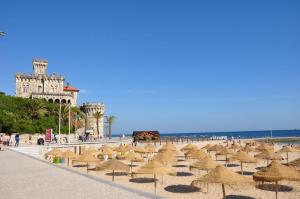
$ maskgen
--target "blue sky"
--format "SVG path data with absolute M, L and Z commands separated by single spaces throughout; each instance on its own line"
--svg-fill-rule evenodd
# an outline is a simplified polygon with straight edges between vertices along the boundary
M 113 129 L 114 133 L 129 133 L 133 130 L 158 130 L 165 133 L 185 132 L 253 130 L 268 129 L 289 129 L 300 128 L 300 18 L 300 1 L 295 1 L 173 1 L 39 1 L 24 1 L 2 0 L 0 4 L 0 30 L 6 31 L 6 36 L 0 38 L 0 89 L 13 96 L 15 87 L 14 76 L 16 72 L 32 72 L 32 58 L 44 58 L 49 60 L 49 73 L 64 74 L 68 82 L 80 89 L 79 103 L 90 101 L 94 102 L 101 101 L 106 104 L 107 114 L 115 115 L 117 120 Z

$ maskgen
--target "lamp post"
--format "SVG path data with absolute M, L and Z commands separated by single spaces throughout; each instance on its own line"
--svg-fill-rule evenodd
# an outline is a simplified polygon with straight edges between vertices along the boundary
M 59 107 L 59 134 L 58 138 L 59 140 L 59 144 L 61 144 L 61 100 L 60 98 Z
M 70 111 L 71 107 L 71 104 L 69 104 L 68 109 L 69 113 L 68 126 L 68 142 L 70 145 L 70 138 L 71 124 L 71 118 L 70 120 L 71 116 L 71 109 Z

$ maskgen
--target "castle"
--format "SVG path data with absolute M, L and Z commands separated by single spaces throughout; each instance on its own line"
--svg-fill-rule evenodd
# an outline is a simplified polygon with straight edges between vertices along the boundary
M 33 60 L 33 74 L 26 74 L 20 73 L 16 74 L 16 97 L 45 99 L 49 102 L 56 103 L 69 104 L 72 106 L 77 106 L 77 97 L 79 89 L 64 84 L 65 79 L 64 76 L 53 74 L 47 75 L 48 60 Z M 85 127 L 78 132 L 84 133 L 85 132 L 90 133 L 97 134 L 97 129 L 98 127 L 100 137 L 103 137 L 104 125 L 103 117 L 98 121 L 99 123 L 97 125 L 97 119 L 93 116 L 97 112 L 104 114 L 104 108 L 105 108 L 103 103 L 84 103 L 81 108 L 86 115 L 85 120 Z
M 48 60 L 33 60 L 33 66 L 34 74 L 22 74 L 20 73 L 16 75 L 16 96 L 26 98 L 35 98 L 44 99 L 50 102 L 53 102 L 67 104 L 71 104 L 71 106 L 76 106 L 77 102 L 77 97 L 79 90 L 73 87 L 64 84 L 64 80 L 65 80 L 64 76 L 53 74 L 47 75 Z

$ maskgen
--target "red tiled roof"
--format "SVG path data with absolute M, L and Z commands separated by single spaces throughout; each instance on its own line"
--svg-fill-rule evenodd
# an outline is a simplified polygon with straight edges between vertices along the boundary
M 68 86 L 64 86 L 64 91 L 68 91 L 79 92 L 79 89 L 78 89 L 74 87 Z

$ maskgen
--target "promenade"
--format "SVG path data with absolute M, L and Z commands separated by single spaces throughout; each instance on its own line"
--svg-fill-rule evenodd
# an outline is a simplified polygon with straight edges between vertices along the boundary
M 100 179 L 98 179 L 57 167 L 46 162 L 25 156 L 15 152 L 7 150 L 7 151 L 0 151 L 0 199 L 64 199 L 68 198 L 77 199 L 122 198 L 153 198 L 154 195 L 127 188 L 117 184 Z

